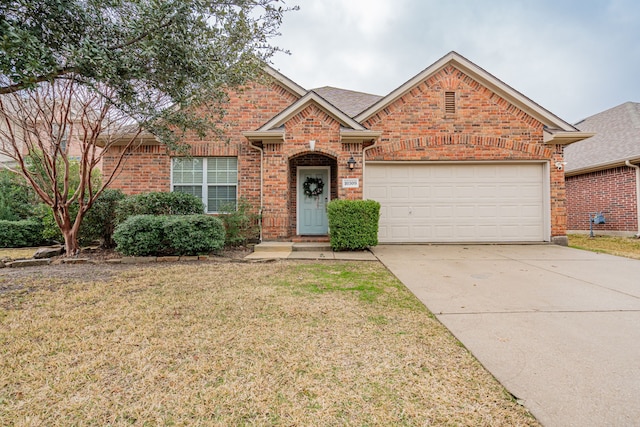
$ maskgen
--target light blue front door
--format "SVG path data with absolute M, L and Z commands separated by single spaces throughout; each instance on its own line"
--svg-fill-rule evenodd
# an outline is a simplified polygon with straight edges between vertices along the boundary
M 324 235 L 328 234 L 328 223 L 326 206 L 330 199 L 329 197 L 330 193 L 329 169 L 304 169 L 300 168 L 298 175 L 298 234 L 303 235 Z M 322 180 L 323 186 L 321 194 L 309 196 L 305 194 L 305 182 L 312 193 L 317 187 L 315 181 L 319 179 Z

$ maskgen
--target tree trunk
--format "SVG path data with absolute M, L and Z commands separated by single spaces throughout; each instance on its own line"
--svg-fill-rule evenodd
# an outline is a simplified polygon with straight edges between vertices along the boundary
M 80 250 L 78 239 L 79 229 L 79 221 L 77 217 L 73 223 L 71 220 L 68 207 L 63 205 L 58 207 L 58 213 L 54 213 L 55 218 L 59 228 L 64 238 L 65 244 L 65 257 L 71 257 L 76 256 Z
M 80 252 L 80 248 L 78 240 L 77 232 L 75 232 L 73 226 L 67 230 L 61 230 L 65 241 L 65 257 L 71 257 L 76 256 Z

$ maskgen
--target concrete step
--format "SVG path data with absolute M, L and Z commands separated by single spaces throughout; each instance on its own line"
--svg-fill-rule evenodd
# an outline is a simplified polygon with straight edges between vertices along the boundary
M 293 249 L 294 242 L 263 242 L 254 246 L 254 252 L 291 252 Z
M 302 242 L 298 243 L 294 243 L 293 248 L 293 252 L 331 252 L 332 250 L 330 244 L 327 242 Z

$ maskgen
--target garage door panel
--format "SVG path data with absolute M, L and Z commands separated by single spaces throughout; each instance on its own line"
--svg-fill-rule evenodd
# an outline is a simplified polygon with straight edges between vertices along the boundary
M 544 228 L 545 218 L 543 198 L 543 164 L 459 164 L 442 165 L 424 164 L 368 164 L 365 170 L 365 197 L 380 201 L 381 213 L 379 242 L 488 242 L 511 241 L 543 241 L 545 236 Z
M 432 193 L 431 192 L 431 187 L 430 187 L 426 185 L 412 185 L 410 189 L 410 194 L 412 199 L 422 199 L 426 198 L 431 197 Z
M 390 191 L 388 192 L 389 196 L 388 197 L 393 200 L 409 200 L 410 188 L 406 185 L 390 185 Z

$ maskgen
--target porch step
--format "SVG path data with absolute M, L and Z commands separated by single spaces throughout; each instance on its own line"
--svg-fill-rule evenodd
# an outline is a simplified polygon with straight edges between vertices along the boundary
M 291 252 L 331 252 L 331 245 L 327 242 L 262 242 L 254 247 L 254 252 L 267 252 L 271 253 L 284 252 L 286 253 Z
M 322 236 L 312 236 L 296 235 L 291 238 L 291 240 L 295 243 L 304 243 L 319 242 L 326 243 L 330 241 L 329 236 L 324 235 Z
M 254 252 L 291 252 L 293 249 L 294 242 L 263 242 L 254 246 Z
M 332 250 L 329 242 L 296 242 L 293 246 L 293 252 L 331 252 Z

